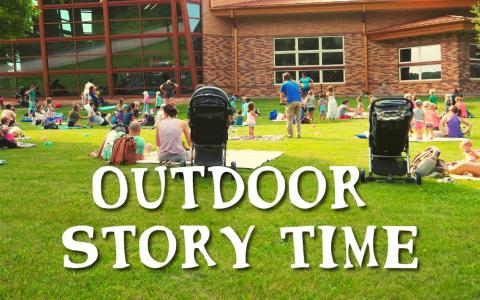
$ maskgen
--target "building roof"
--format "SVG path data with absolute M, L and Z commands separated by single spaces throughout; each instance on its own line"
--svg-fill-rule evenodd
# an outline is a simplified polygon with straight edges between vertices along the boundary
M 385 40 L 415 36 L 421 36 L 442 33 L 457 31 L 469 30 L 473 29 L 472 18 L 454 15 L 447 15 L 434 18 L 411 22 L 393 26 L 377 30 L 366 32 L 370 40 Z
M 367 11 L 395 10 L 418 9 L 453 8 L 470 8 L 475 2 L 475 0 L 368 0 L 273 0 L 210 0 L 210 8 L 214 15 L 221 16 L 273 15 L 278 14 L 293 14 L 327 12 L 349 12 L 366 10 Z

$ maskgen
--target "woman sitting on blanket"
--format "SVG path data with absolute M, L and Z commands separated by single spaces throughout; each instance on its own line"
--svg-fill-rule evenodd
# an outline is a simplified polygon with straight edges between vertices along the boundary
M 445 137 L 456 138 L 463 138 L 465 134 L 469 136 L 472 126 L 473 125 L 458 115 L 459 109 L 455 106 L 450 106 L 448 113 L 443 117 L 440 123 L 440 127 L 444 132 Z M 467 128 L 463 133 L 461 126 L 463 123 Z
M 3 117 L 1 118 L 0 131 L 0 148 L 6 147 L 7 148 L 15 148 L 18 146 L 17 145 L 14 134 L 11 132 L 9 126 L 8 128 L 9 123 L 9 119 L 7 117 Z
M 78 123 L 79 119 L 88 119 L 88 117 L 84 117 L 80 115 L 80 108 L 78 104 L 74 104 L 71 111 L 68 116 L 68 127 L 80 127 L 82 126 Z
M 476 150 L 473 149 L 473 145 L 472 141 L 467 139 L 461 142 L 460 147 L 463 152 L 465 156 L 465 160 L 454 163 L 449 167 L 449 173 L 457 175 L 465 175 L 475 177 L 480 177 L 480 149 Z
M 184 148 L 182 142 L 182 132 L 190 148 L 192 144 L 190 133 L 190 129 L 187 122 L 176 118 L 178 111 L 173 105 L 169 104 L 164 106 L 163 111 L 163 119 L 155 124 L 156 130 L 156 143 L 158 147 L 158 156 L 160 162 L 176 162 L 185 161 L 189 159 L 187 151 Z

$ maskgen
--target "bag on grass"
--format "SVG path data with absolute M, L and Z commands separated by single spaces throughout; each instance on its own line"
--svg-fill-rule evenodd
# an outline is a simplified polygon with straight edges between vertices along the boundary
M 274 120 L 276 119 L 278 114 L 275 108 L 274 110 L 269 113 L 269 120 Z
M 136 144 L 133 137 L 119 137 L 114 143 L 112 150 L 112 154 L 110 159 L 109 164 L 117 165 L 134 164 L 136 163 Z
M 54 123 L 48 123 L 44 125 L 44 129 L 58 129 L 58 125 Z
M 417 173 L 423 177 L 427 176 L 437 171 L 437 162 L 439 158 L 440 153 L 441 153 L 440 149 L 434 146 L 430 146 L 424 151 L 418 154 L 413 160 L 411 166 L 411 170 L 410 170 L 412 174 Z

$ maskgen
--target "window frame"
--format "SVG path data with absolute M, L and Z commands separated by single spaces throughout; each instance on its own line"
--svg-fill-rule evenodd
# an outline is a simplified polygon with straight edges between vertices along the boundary
M 407 47 L 399 48 L 398 51 L 398 60 L 400 65 L 407 64 L 419 64 L 427 62 L 441 62 L 442 49 L 441 44 L 429 44 L 431 45 L 426 45 Z M 436 46 L 438 45 L 439 46 L 440 54 L 440 59 L 438 60 L 425 60 L 421 59 L 417 61 L 413 61 L 403 62 L 400 61 L 401 57 L 401 52 L 402 50 L 411 49 L 417 48 L 420 49 L 420 57 L 422 56 L 421 53 L 421 48 L 426 47 L 432 46 Z
M 413 64 L 405 65 L 400 65 L 398 69 L 399 71 L 399 81 L 402 83 L 421 82 L 437 81 L 441 81 L 443 77 L 443 74 L 441 62 L 437 64 L 423 64 L 411 65 Z M 422 76 L 422 68 L 425 67 L 430 67 L 432 66 L 440 66 L 440 69 L 441 75 L 439 79 L 423 79 Z M 417 67 L 420 69 L 419 74 L 419 79 L 407 80 L 402 80 L 401 75 L 401 70 L 402 68 L 406 68 L 409 67 Z
M 331 85 L 342 85 L 346 83 L 345 81 L 346 77 L 346 70 L 343 68 L 329 68 L 325 69 L 316 69 L 306 70 L 304 69 L 300 70 L 296 69 L 298 70 L 277 69 L 273 71 L 273 76 L 274 86 L 279 86 L 283 84 L 283 82 L 279 83 L 276 82 L 276 73 L 279 72 L 284 72 L 295 73 L 295 81 L 299 82 L 298 81 L 301 76 L 301 73 L 310 71 L 315 72 L 319 72 L 319 77 L 320 81 L 319 82 L 315 82 L 314 84 Z M 343 71 L 343 82 L 324 82 L 323 77 L 323 71 Z
M 442 48 L 441 44 L 433 44 L 423 45 L 408 47 L 398 48 L 398 78 L 400 83 L 429 82 L 435 82 L 442 81 L 443 77 L 442 58 Z M 430 47 L 433 46 L 438 46 L 440 53 L 440 60 L 427 60 L 422 58 L 422 54 L 421 49 L 424 47 Z M 416 61 L 401 62 L 401 51 L 407 49 L 419 49 L 419 55 L 420 59 Z M 431 67 L 434 66 L 439 66 L 441 75 L 439 79 L 430 79 L 432 78 L 424 79 L 422 77 L 422 72 L 423 74 L 422 68 L 427 67 Z M 402 69 L 409 67 L 419 67 L 419 79 L 415 79 L 403 80 L 402 77 Z
M 315 37 L 303 36 L 300 37 L 285 37 L 273 38 L 273 53 L 274 51 L 273 60 L 273 64 L 275 68 L 293 68 L 300 67 L 298 68 L 313 67 L 345 67 L 345 40 L 344 36 L 317 36 Z M 317 50 L 300 50 L 298 46 L 299 46 L 299 39 L 303 38 L 314 38 L 318 39 L 318 44 L 319 46 Z M 323 65 L 322 59 L 323 57 L 323 53 L 342 53 L 343 64 L 333 64 Z M 278 54 L 295 54 L 295 65 L 279 66 L 276 65 L 275 56 Z M 299 54 L 319 54 L 319 65 L 299 65 Z M 286 39 L 294 39 L 295 43 L 295 50 L 280 51 L 275 50 L 275 40 L 284 40 Z M 342 38 L 342 49 L 323 49 L 323 45 L 322 38 Z
M 470 79 L 471 80 L 476 81 L 480 81 L 480 76 L 478 77 L 472 77 L 471 70 L 471 66 L 474 65 L 479 65 L 480 67 L 480 58 L 472 58 L 470 54 L 470 47 L 475 45 L 480 52 L 480 42 L 479 44 L 475 43 L 470 43 L 468 44 L 469 48 L 468 50 L 469 54 L 469 69 L 470 75 L 469 73 Z

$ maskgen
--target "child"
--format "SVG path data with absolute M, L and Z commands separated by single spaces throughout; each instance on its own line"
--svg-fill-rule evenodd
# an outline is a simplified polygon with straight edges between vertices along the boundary
M 47 119 L 49 118 L 53 118 L 55 111 L 54 106 L 53 108 L 52 100 L 51 98 L 47 98 L 46 101 L 46 109 L 47 107 L 46 115 Z
M 144 97 L 143 102 L 143 112 L 142 112 L 143 114 L 148 113 L 148 108 L 150 101 L 150 97 L 148 91 L 144 91 L 143 93 Z
M 310 123 L 313 123 L 313 115 L 315 107 L 315 99 L 314 95 L 313 90 L 309 90 L 306 99 L 307 104 L 306 102 L 307 107 L 308 117 L 310 121 Z
M 430 89 L 429 92 L 429 100 L 431 104 L 435 104 L 435 106 L 438 102 L 438 97 L 434 94 L 436 93 L 435 89 Z
M 432 103 L 430 106 L 431 111 L 432 109 L 433 125 L 433 131 L 438 131 L 440 126 L 440 117 L 437 112 L 437 105 Z
M 452 104 L 451 95 L 449 94 L 445 94 L 445 102 L 444 100 L 445 106 L 445 112 L 448 113 L 449 111 L 449 109 Z
M 139 118 L 139 105 L 140 105 L 138 101 L 135 101 L 133 104 L 133 118 L 136 120 L 140 119 Z
M 243 125 L 243 121 L 242 110 L 239 110 L 237 113 L 237 115 L 235 119 L 234 125 L 237 126 L 241 126 Z
M 319 99 L 318 103 L 319 109 L 319 116 L 322 121 L 326 119 L 327 109 L 327 105 L 326 96 L 324 92 L 323 92 L 319 94 Z
M 123 98 L 121 98 L 116 106 L 116 122 L 118 125 L 122 125 L 123 124 L 124 108 L 124 102 Z
M 95 104 L 93 100 L 89 102 L 87 118 L 88 118 L 88 126 L 93 127 L 94 120 L 94 116 L 96 115 L 94 110 L 95 108 Z
M 421 100 L 418 100 L 415 102 L 416 106 L 414 110 L 413 109 L 413 114 L 414 122 L 417 138 L 417 140 L 422 140 L 423 136 L 423 130 L 425 126 L 425 117 L 423 108 L 423 104 Z
M 434 137 L 433 133 L 434 121 L 434 113 L 435 113 L 431 108 L 431 104 L 428 100 L 423 102 L 424 113 L 424 117 L 426 133 L 427 139 L 429 139 L 433 140 Z
M 358 116 L 362 117 L 363 115 L 363 107 L 362 98 L 361 96 L 357 96 L 357 105 L 355 114 Z
M 161 93 L 162 92 L 158 91 L 156 93 L 156 111 L 158 111 L 162 105 L 162 100 Z
M 257 115 L 255 112 L 255 108 L 254 103 L 250 102 L 249 101 L 248 107 L 248 111 L 246 124 L 248 125 L 249 129 L 249 137 L 250 139 L 254 139 L 254 130 L 256 123 L 256 119 Z
M 29 100 L 29 104 L 28 115 L 30 117 L 34 117 L 35 113 L 37 108 L 36 101 L 34 101 L 34 100 L 30 98 Z
M 460 111 L 459 116 L 463 118 L 467 118 L 468 117 L 468 113 L 467 108 L 465 102 L 463 102 L 463 97 L 459 96 L 457 96 L 455 100 L 456 104 L 455 105 L 459 110 Z
M 479 162 L 480 158 L 480 149 L 478 150 L 473 150 L 473 144 L 471 140 L 467 139 L 465 139 L 465 140 L 461 142 L 460 147 L 463 152 L 465 156 L 465 161 L 470 162 Z
M 133 119 L 133 108 L 134 104 L 131 104 L 126 106 L 126 110 L 123 116 L 123 122 L 122 122 L 124 126 L 129 126 L 131 122 Z
M 250 98 L 246 97 L 242 97 L 242 109 L 241 107 L 242 115 L 243 117 L 247 117 L 248 111 L 248 107 L 250 100 Z

